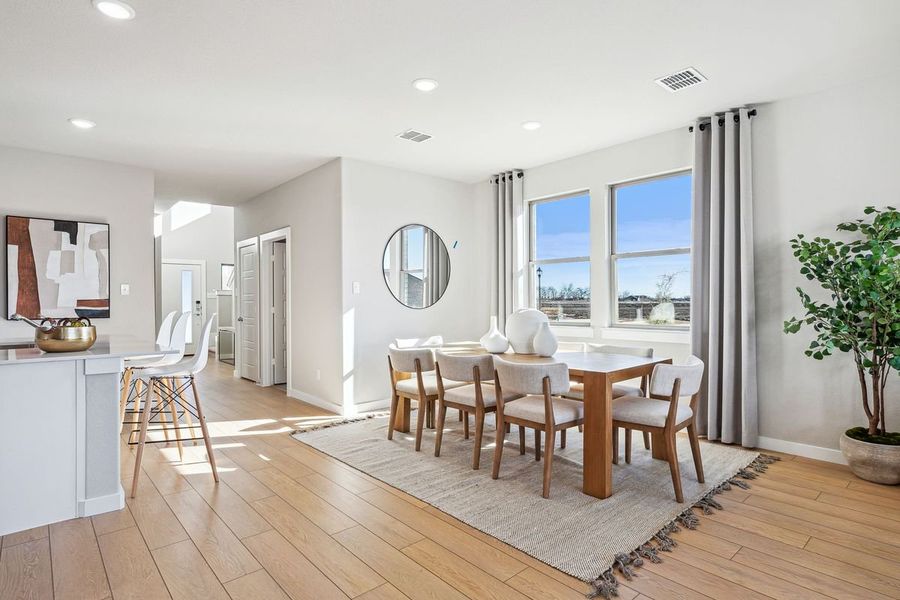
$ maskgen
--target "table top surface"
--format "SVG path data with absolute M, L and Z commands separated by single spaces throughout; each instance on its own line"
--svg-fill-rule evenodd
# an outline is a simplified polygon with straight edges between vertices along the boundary
M 599 352 L 579 352 L 558 352 L 550 357 L 542 357 L 537 355 L 519 354 L 509 352 L 493 355 L 500 359 L 511 362 L 537 364 L 565 363 L 572 372 L 609 373 L 639 367 L 671 362 L 671 358 L 663 357 L 650 358 L 621 354 L 614 354 Z M 460 354 L 485 354 L 485 350 L 478 348 L 464 348 L 449 346 L 440 350 Z

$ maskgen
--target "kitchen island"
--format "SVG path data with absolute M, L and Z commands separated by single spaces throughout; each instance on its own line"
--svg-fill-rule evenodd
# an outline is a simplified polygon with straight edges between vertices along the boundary
M 124 506 L 124 493 L 120 482 L 119 401 L 119 383 L 125 357 L 167 354 L 154 344 L 125 336 L 99 336 L 92 348 L 84 352 L 46 353 L 35 347 L 31 339 L 0 341 L 0 535 L 77 517 L 84 517 L 120 509 Z

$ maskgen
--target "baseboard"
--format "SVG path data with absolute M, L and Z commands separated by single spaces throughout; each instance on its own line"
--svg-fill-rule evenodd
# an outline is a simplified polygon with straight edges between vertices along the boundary
M 304 402 L 323 409 L 336 414 L 342 414 L 342 409 L 339 405 L 316 396 L 293 388 L 287 389 L 287 395 L 292 398 L 300 400 Z
M 772 438 L 764 437 L 759 437 L 757 443 L 757 447 L 818 460 L 841 464 L 847 464 L 847 463 L 841 451 L 837 449 L 827 448 Z
M 376 400 L 363 403 L 354 406 L 354 410 L 358 414 L 381 411 L 390 409 L 390 397 Z
M 120 510 L 125 507 L 125 493 L 120 483 L 118 492 L 108 495 L 90 498 L 83 501 L 78 501 L 78 515 L 81 517 L 87 517 L 103 513 Z

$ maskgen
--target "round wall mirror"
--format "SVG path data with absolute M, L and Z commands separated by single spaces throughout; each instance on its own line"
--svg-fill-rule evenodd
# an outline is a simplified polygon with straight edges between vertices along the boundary
M 383 260 L 383 272 L 385 281 L 393 296 L 402 304 L 410 308 L 418 309 L 430 307 L 441 298 L 447 287 L 450 275 L 450 260 L 446 246 L 438 234 L 428 227 L 418 224 L 412 224 L 403 227 L 394 232 L 384 249 Z

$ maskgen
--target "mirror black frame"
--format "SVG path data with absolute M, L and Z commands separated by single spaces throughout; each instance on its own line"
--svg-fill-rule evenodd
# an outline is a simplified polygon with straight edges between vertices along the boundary
M 401 226 L 395 229 L 388 238 L 384 246 L 380 263 L 380 268 L 382 272 L 382 278 L 389 293 L 402 307 L 414 310 L 425 310 L 434 306 L 445 296 L 452 276 L 453 270 L 449 249 L 442 236 L 434 229 L 421 223 L 412 222 Z M 409 306 L 396 296 L 391 288 L 384 271 L 384 257 L 394 236 L 408 227 L 415 227 L 415 226 L 424 228 L 437 234 L 442 244 L 447 252 L 448 260 L 448 268 L 447 281 L 443 292 L 438 299 L 427 306 L 417 307 Z

